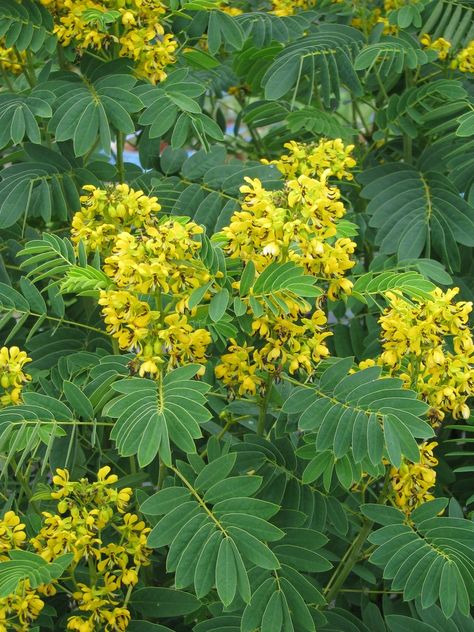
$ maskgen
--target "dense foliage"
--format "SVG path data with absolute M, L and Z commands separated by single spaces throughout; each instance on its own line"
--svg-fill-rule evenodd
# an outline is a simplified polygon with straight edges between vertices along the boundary
M 273 632 L 472 632 L 474 593 L 473 429 L 470 405 L 474 387 L 474 342 L 470 326 L 474 293 L 474 4 L 469 0 L 334 0 L 0 0 L 0 323 L 3 339 L 0 354 L 0 631 Z

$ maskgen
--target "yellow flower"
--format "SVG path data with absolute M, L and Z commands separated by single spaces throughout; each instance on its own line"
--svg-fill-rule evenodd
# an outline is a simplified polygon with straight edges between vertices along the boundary
M 167 293 L 179 294 L 183 292 L 190 292 L 209 280 L 209 274 L 202 264 L 196 257 L 202 245 L 194 238 L 203 232 L 202 228 L 190 221 L 167 220 L 145 228 L 143 233 L 132 234 L 125 232 L 118 234 L 110 256 L 105 259 L 104 271 L 118 287 L 145 294 L 160 291 Z
M 141 301 L 128 291 L 114 291 L 100 291 L 99 305 L 103 306 L 102 313 L 103 314 L 107 332 L 117 339 L 120 348 L 128 350 L 137 346 L 139 342 L 146 338 L 149 332 L 148 327 L 152 321 L 153 315 L 148 304 L 144 301 Z
M 348 295 L 350 294 L 353 286 L 353 283 L 349 280 L 344 278 L 340 278 L 330 282 L 328 292 L 328 296 L 331 300 L 335 300 L 339 298 L 342 293 Z
M 229 6 L 230 2 L 230 0 L 222 0 L 219 4 L 219 9 L 224 12 L 230 15 L 235 16 L 239 15 L 243 13 L 242 9 L 235 7 Z
M 0 559 L 2 559 L 4 553 L 13 549 L 21 548 L 26 540 L 25 525 L 21 522 L 19 517 L 12 511 L 7 511 L 0 521 Z
M 228 349 L 228 353 L 221 356 L 220 363 L 216 366 L 215 371 L 216 377 L 222 380 L 224 384 L 230 388 L 238 387 L 238 392 L 240 396 L 246 394 L 255 395 L 259 386 L 263 385 L 263 380 L 255 374 L 257 366 L 252 360 L 253 347 L 249 347 L 245 344 L 241 346 L 234 339 L 230 339 L 231 344 Z
M 118 480 L 118 476 L 115 474 L 110 474 L 111 470 L 110 466 L 105 466 L 100 468 L 97 474 L 97 479 L 98 483 L 105 485 L 110 485 L 116 483 Z
M 420 39 L 421 44 L 427 48 L 436 51 L 438 54 L 438 58 L 442 61 L 446 59 L 448 55 L 451 48 L 451 43 L 447 40 L 441 37 L 440 37 L 433 41 L 429 34 L 423 34 Z
M 51 493 L 51 497 L 55 499 L 60 499 L 69 495 L 72 490 L 74 489 L 75 483 L 69 483 L 69 474 L 68 470 L 64 469 L 58 468 L 55 474 L 52 479 L 55 486 L 60 488 L 58 490 Z
M 290 178 L 295 178 L 301 175 L 305 175 L 310 177 L 321 176 L 327 169 L 330 175 L 338 178 L 351 180 L 353 176 L 348 170 L 355 166 L 356 162 L 351 155 L 355 145 L 345 146 L 340 138 L 333 140 L 320 140 L 318 144 L 307 144 L 290 141 L 283 146 L 290 151 L 274 161 L 261 160 L 265 164 L 274 164 L 283 175 Z
M 474 40 L 471 40 L 467 46 L 458 53 L 451 64 L 452 68 L 455 68 L 462 72 L 467 73 L 474 73 Z
M 418 463 L 412 463 L 406 460 L 399 468 L 391 467 L 390 474 L 392 488 L 396 505 L 406 513 L 409 514 L 417 507 L 426 502 L 434 498 L 430 492 L 436 481 L 436 472 L 433 468 L 438 464 L 438 460 L 434 457 L 433 452 L 434 448 L 439 444 L 435 442 L 421 444 L 420 449 L 420 458 Z
M 0 38 L 0 68 L 5 71 L 10 72 L 16 75 L 21 73 L 23 69 L 23 66 L 26 62 L 26 52 L 24 51 L 20 53 L 15 48 L 5 47 L 4 38 Z
M 67 625 L 67 629 L 77 632 L 93 632 L 97 629 L 94 621 L 94 617 L 92 616 L 86 619 L 86 618 L 79 616 L 68 617 Z
M 130 621 L 131 616 L 129 611 L 126 608 L 120 607 L 114 609 L 111 611 L 105 609 L 102 613 L 102 620 L 106 623 L 105 630 L 110 630 L 119 631 L 126 630 Z
M 34 591 L 28 591 L 16 600 L 16 614 L 18 617 L 19 621 L 22 625 L 26 625 L 38 618 L 45 604 Z
M 26 382 L 31 381 L 31 376 L 23 371 L 24 364 L 32 361 L 24 351 L 20 351 L 19 347 L 13 346 L 11 347 L 2 347 L 0 350 L 0 385 L 3 391 L 0 398 L 0 403 L 5 406 L 12 404 L 19 404 L 22 390 Z
M 290 16 L 294 14 L 298 9 L 307 9 L 314 5 L 315 5 L 315 0 L 272 0 L 272 13 L 280 17 L 285 16 Z

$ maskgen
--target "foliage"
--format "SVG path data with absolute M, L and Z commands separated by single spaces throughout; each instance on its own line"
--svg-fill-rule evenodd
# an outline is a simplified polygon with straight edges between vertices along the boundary
M 343 0 L 1 0 L 0 7 L 0 328 L 4 334 L 0 354 L 0 631 L 280 632 L 470 631 L 474 629 L 473 437 L 474 347 L 472 332 L 474 217 L 474 4 L 469 0 L 377 0 L 366 2 Z

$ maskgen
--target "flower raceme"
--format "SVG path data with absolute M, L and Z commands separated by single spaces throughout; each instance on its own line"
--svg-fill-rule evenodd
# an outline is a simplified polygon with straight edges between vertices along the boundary
M 80 54 L 88 50 L 108 53 L 109 49 L 114 49 L 119 57 L 127 57 L 135 61 L 137 74 L 155 83 L 166 79 L 165 67 L 175 62 L 174 54 L 178 45 L 171 34 L 165 33 L 163 22 L 166 16 L 166 8 L 161 2 L 153 0 L 121 0 L 117 1 L 107 0 L 98 1 L 90 0 L 41 0 L 42 4 L 53 13 L 55 21 L 54 31 L 63 46 L 69 46 L 72 42 Z
M 204 232 L 201 227 L 185 218 L 170 218 L 160 214 L 161 208 L 155 197 L 150 197 L 122 183 L 103 190 L 90 186 L 85 187 L 86 194 L 81 197 L 81 210 L 74 216 L 72 224 L 72 238 L 75 244 L 82 243 L 88 251 L 98 250 L 102 257 L 104 273 L 110 278 L 111 287 L 100 292 L 99 301 L 107 330 L 117 341 L 120 349 L 137 353 L 140 375 L 157 375 L 166 362 L 168 369 L 189 362 L 204 362 L 206 350 L 211 341 L 210 333 L 203 329 L 195 329 L 192 324 L 192 313 L 184 314 L 189 297 L 193 290 L 205 284 L 211 278 L 198 256 L 201 245 L 197 238 Z
M 327 183 L 330 177 L 351 179 L 352 175 L 347 170 L 355 165 L 354 159 L 350 156 L 353 146 L 345 147 L 339 139 L 334 141 L 322 141 L 316 145 L 307 145 L 290 142 L 284 146 L 290 151 L 272 163 L 285 177 L 285 187 L 283 191 L 266 191 L 258 179 L 245 178 L 247 184 L 240 187 L 244 197 L 240 210 L 233 214 L 229 226 L 221 231 L 226 240 L 224 248 L 229 257 L 237 257 L 245 261 L 253 260 L 258 271 L 262 271 L 270 262 L 291 260 L 305 268 L 308 273 L 333 283 L 333 287 L 341 286 L 338 281 L 355 263 L 349 259 L 355 248 L 355 243 L 345 238 L 337 239 L 337 221 L 346 214 L 339 189 Z M 350 291 L 350 284 L 346 283 L 345 290 Z
M 97 249 L 103 254 L 110 254 L 113 245 L 119 233 L 130 233 L 147 225 L 152 225 L 156 216 L 161 209 L 156 197 L 146 196 L 141 190 L 135 191 L 126 184 L 119 184 L 103 189 L 90 185 L 83 186 L 85 194 L 80 197 L 81 209 L 73 216 L 71 234 L 74 244 L 82 241 L 88 250 L 93 251 Z
M 458 69 L 460 72 L 467 73 L 474 73 L 474 40 L 471 40 L 465 48 L 461 49 L 453 60 L 451 64 L 452 68 Z
M 357 245 L 348 238 L 337 238 L 337 222 L 346 214 L 339 189 L 328 182 L 330 177 L 351 179 L 352 175 L 348 170 L 356 164 L 351 155 L 353 146 L 345 146 L 340 139 L 332 141 L 323 140 L 314 145 L 301 144 L 291 141 L 284 146 L 289 151 L 277 160 L 262 162 L 274 165 L 285 177 L 284 190 L 267 191 L 259 179 L 245 178 L 246 182 L 240 189 L 244 196 L 239 210 L 234 213 L 228 226 L 222 230 L 223 249 L 230 258 L 237 258 L 245 263 L 252 262 L 260 274 L 273 262 L 292 261 L 310 275 L 320 278 L 329 298 L 334 299 L 351 291 L 352 283 L 343 276 L 355 265 L 350 256 Z M 324 340 L 332 334 L 326 329 L 326 316 L 322 310 L 307 303 L 306 307 L 286 301 L 289 309 L 284 314 L 275 314 L 267 309 L 262 316 L 253 317 L 250 307 L 248 313 L 252 317 L 250 345 L 233 340 L 216 368 L 216 376 L 231 389 L 236 389 L 240 395 L 247 394 L 253 395 L 263 387 L 266 374 L 276 375 L 284 369 L 293 374 L 300 370 L 310 375 L 319 361 L 330 353 Z
M 439 462 L 433 455 L 433 451 L 438 444 L 435 442 L 421 444 L 419 448 L 420 454 L 419 462 L 413 463 L 406 460 L 401 464 L 400 468 L 391 467 L 390 472 L 390 478 L 393 496 L 395 504 L 408 515 L 415 509 L 422 504 L 434 499 L 431 491 L 435 484 L 436 480 L 436 472 L 434 468 Z
M 51 498 L 57 501 L 56 513 L 43 512 L 43 526 L 34 537 L 27 541 L 25 526 L 14 512 L 8 511 L 0 521 L 0 560 L 8 559 L 8 552 L 28 546 L 49 562 L 66 553 L 73 553 L 73 561 L 65 574 L 75 579 L 76 573 L 82 579 L 89 575 L 89 581 L 73 582 L 69 594 L 74 610 L 68 620 L 66 629 L 80 632 L 102 630 L 110 632 L 126 630 L 131 616 L 124 602 L 123 591 L 128 592 L 137 584 L 140 568 L 149 564 L 151 551 L 146 546 L 147 536 L 150 530 L 138 516 L 126 511 L 133 491 L 129 488 L 118 489 L 113 486 L 119 481 L 116 475 L 110 473 L 110 467 L 105 466 L 98 471 L 96 482 L 89 482 L 86 478 L 71 482 L 68 470 L 58 469 L 53 479 L 55 490 L 51 494 Z M 64 579 L 60 587 L 56 582 L 32 589 L 27 580 L 20 582 L 17 590 L 12 594 L 0 599 L 0 631 L 12 630 L 26 631 L 44 607 L 47 597 L 69 588 L 69 580 Z
M 31 380 L 31 376 L 23 371 L 24 365 L 32 361 L 27 355 L 25 351 L 21 351 L 17 346 L 11 347 L 2 347 L 0 350 L 0 382 L 1 390 L 0 403 L 4 406 L 11 404 L 18 404 L 20 401 L 22 389 L 27 382 Z
M 437 288 L 432 294 L 432 300 L 424 301 L 417 299 L 410 303 L 392 294 L 387 294 L 390 304 L 380 318 L 383 334 L 382 341 L 383 351 L 379 362 L 392 374 L 403 378 L 407 386 L 416 389 L 431 407 L 431 416 L 434 423 L 443 419 L 446 413 L 452 414 L 454 418 L 469 418 L 470 411 L 467 402 L 474 390 L 474 343 L 468 321 L 473 303 L 453 300 L 460 289 L 454 288 L 444 292 Z

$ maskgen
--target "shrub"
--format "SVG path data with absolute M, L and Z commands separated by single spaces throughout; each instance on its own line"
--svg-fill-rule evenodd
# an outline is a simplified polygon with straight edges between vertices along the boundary
M 258 632 L 471 630 L 474 577 L 471 399 L 474 385 L 474 344 L 471 329 L 474 228 L 473 5 L 443 0 L 358 2 L 321 0 L 163 0 L 2 0 L 0 7 L 0 128 L 1 328 L 5 335 L 0 353 L 0 452 L 2 461 L 0 537 L 0 630 Z

